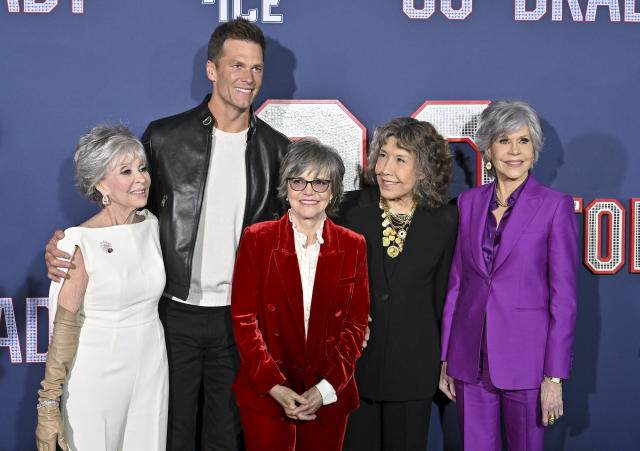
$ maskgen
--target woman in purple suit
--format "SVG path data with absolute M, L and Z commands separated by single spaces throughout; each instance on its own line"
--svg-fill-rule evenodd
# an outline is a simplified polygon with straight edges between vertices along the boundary
M 465 448 L 476 450 L 501 450 L 500 415 L 504 420 L 510 450 L 543 450 L 545 426 L 552 424 L 563 414 L 562 381 L 569 376 L 576 315 L 577 229 L 571 197 L 539 184 L 531 173 L 544 141 L 538 114 L 527 104 L 520 101 L 495 101 L 482 112 L 476 140 L 488 170 L 495 178 L 495 182 L 463 192 L 458 198 L 459 222 L 457 242 L 443 315 L 440 389 L 456 402 Z

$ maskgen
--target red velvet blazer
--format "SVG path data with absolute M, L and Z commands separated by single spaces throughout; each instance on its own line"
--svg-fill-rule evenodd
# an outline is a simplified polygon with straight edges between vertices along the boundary
M 305 340 L 302 287 L 291 222 L 287 213 L 283 218 L 255 224 L 246 228 L 242 236 L 234 271 L 231 309 L 234 333 L 241 360 L 240 366 L 233 388 L 238 406 L 278 418 L 284 417 L 283 408 L 267 393 L 274 385 L 282 384 L 301 394 L 324 378 L 333 386 L 337 393 L 338 401 L 317 410 L 318 420 L 324 423 L 343 418 L 359 405 L 358 393 L 353 375 L 356 361 L 360 355 L 369 309 L 368 275 L 365 240 L 360 234 L 334 224 L 329 218 L 324 222 L 323 237 L 317 264 L 307 336 Z

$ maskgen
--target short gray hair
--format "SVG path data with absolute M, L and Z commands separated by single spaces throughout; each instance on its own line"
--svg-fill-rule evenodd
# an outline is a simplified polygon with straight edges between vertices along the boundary
M 83 196 L 91 201 L 100 203 L 102 195 L 95 187 L 116 164 L 127 159 L 134 160 L 138 157 L 145 165 L 147 161 L 143 145 L 129 129 L 121 124 L 112 125 L 100 124 L 90 129 L 85 135 L 81 136 L 76 147 L 74 158 L 76 173 L 77 188 Z
M 326 209 L 327 215 L 335 215 L 344 193 L 343 180 L 345 169 L 342 159 L 336 150 L 330 146 L 323 144 L 315 138 L 308 137 L 294 141 L 290 144 L 281 164 L 279 178 L 278 197 L 286 203 L 288 188 L 288 178 L 297 177 L 309 170 L 317 175 L 327 171 L 330 182 L 330 188 L 332 197 Z
M 544 137 L 539 117 L 535 110 L 526 102 L 518 100 L 502 100 L 493 102 L 480 114 L 479 126 L 476 133 L 475 142 L 485 162 L 489 161 L 488 154 L 488 149 L 498 136 L 504 133 L 509 134 L 516 132 L 525 125 L 527 125 L 531 136 L 534 153 L 533 158 L 533 163 L 537 162 L 544 141 Z M 493 168 L 488 171 L 490 175 L 495 176 L 495 172 Z

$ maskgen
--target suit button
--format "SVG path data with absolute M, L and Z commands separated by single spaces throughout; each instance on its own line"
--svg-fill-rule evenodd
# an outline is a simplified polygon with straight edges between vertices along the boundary
M 388 301 L 390 297 L 388 293 L 387 295 L 386 293 L 381 295 L 380 294 L 379 299 L 384 302 Z
M 331 337 L 326 338 L 325 342 L 326 341 L 328 343 L 330 343 L 334 341 L 335 339 L 335 338 L 331 336 Z
M 272 334 L 276 337 L 280 337 L 280 336 L 279 332 L 275 332 Z
M 268 310 L 272 312 L 276 311 L 276 306 L 272 304 L 268 304 L 267 307 Z
M 339 310 L 335 312 L 334 315 L 337 318 L 341 316 L 342 315 L 342 311 L 340 310 Z

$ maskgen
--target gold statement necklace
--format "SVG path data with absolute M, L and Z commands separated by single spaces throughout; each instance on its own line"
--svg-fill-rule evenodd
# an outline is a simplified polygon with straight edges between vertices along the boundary
M 410 211 L 404 215 L 393 213 L 385 201 L 381 200 L 379 205 L 383 212 L 381 216 L 383 219 L 381 224 L 383 230 L 382 245 L 387 248 L 387 255 L 392 258 L 396 258 L 403 250 L 404 245 L 409 227 L 413 218 L 417 203 L 414 202 Z

